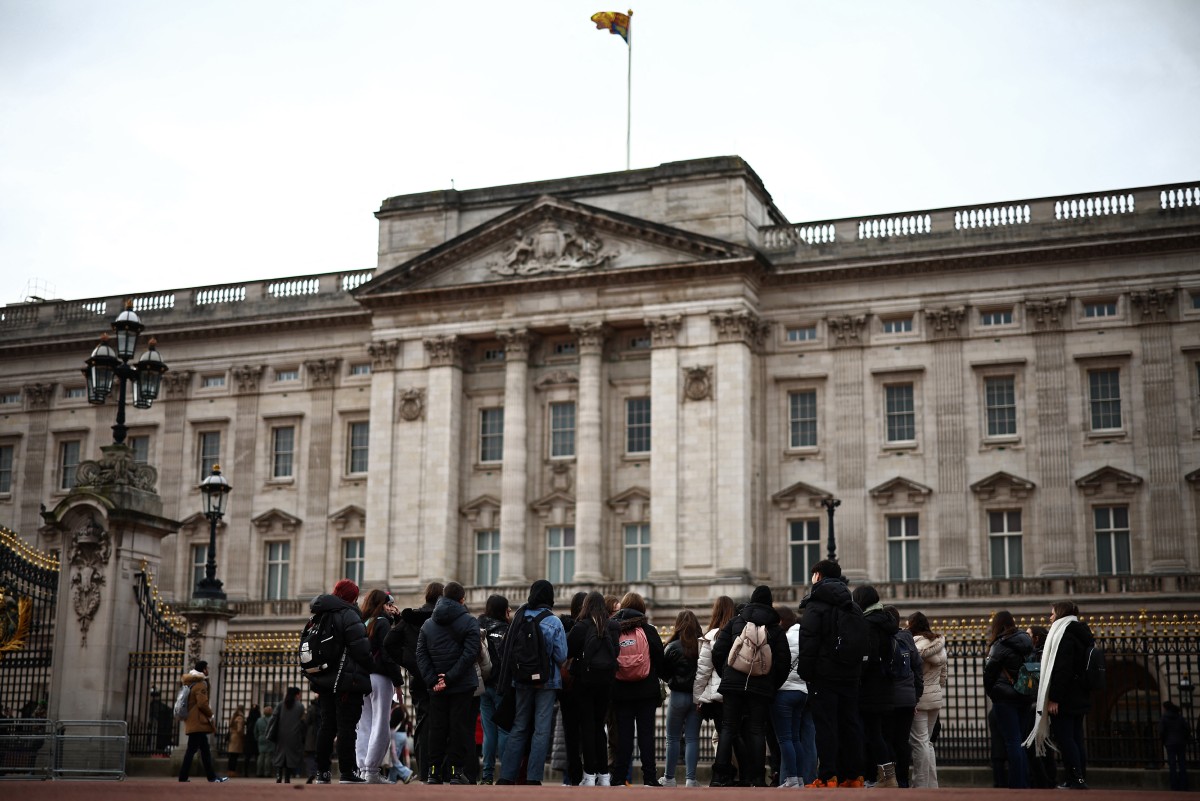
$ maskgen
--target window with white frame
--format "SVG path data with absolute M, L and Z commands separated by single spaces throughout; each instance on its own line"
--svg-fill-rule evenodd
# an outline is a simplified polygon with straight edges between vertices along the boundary
M 644 582 L 650 569 L 650 525 L 646 523 L 624 525 L 624 568 L 625 582 Z
M 299 380 L 299 369 L 296 367 L 288 367 L 286 368 L 280 368 L 275 370 L 275 382 L 295 382 Z
M 987 433 L 988 437 L 1016 436 L 1017 432 L 1015 376 L 995 376 L 985 378 L 985 400 Z
M 500 363 L 506 361 L 506 350 L 502 347 L 492 347 L 483 349 L 482 356 L 482 361 L 486 363 Z
M 0 393 L 0 405 L 13 405 L 20 404 L 22 399 L 20 391 L 5 391 Z
M 78 466 L 80 461 L 82 443 L 81 440 L 66 440 L 59 443 L 59 489 L 64 490 L 69 490 L 75 487 Z
M 813 568 L 820 559 L 820 521 L 816 517 L 811 519 L 793 520 L 788 523 L 789 537 L 790 583 L 794 585 L 807 585 L 811 580 Z
M 788 392 L 789 428 L 789 447 L 794 449 L 803 448 L 817 448 L 817 392 L 811 389 Z
M 500 407 L 480 409 L 480 462 L 499 462 L 503 460 L 504 409 Z
M 482 586 L 492 586 L 498 584 L 500 560 L 500 532 L 495 528 L 475 531 L 475 584 Z
M 1097 568 L 1097 575 L 1127 575 L 1131 573 L 1131 563 L 1129 510 L 1128 506 L 1099 506 L 1093 508 L 1095 532 Z
M 191 559 L 192 589 L 195 590 L 206 576 L 206 567 L 208 559 L 208 544 L 196 544 L 191 547 Z
M 1013 311 L 1012 307 L 980 310 L 980 326 L 987 327 L 1004 326 L 1013 324 L 1014 320 Z
M 15 445 L 9 444 L 0 444 L 0 494 L 5 495 L 11 494 L 13 490 L 13 483 L 15 452 Z
M 1118 313 L 1118 305 L 1116 299 L 1109 299 L 1105 300 L 1085 301 L 1083 304 L 1083 313 L 1085 318 L 1096 318 L 1115 317 Z
M 290 542 L 267 542 L 266 547 L 265 576 L 265 599 L 270 600 L 278 600 L 287 598 L 289 591 L 290 548 Z
M 577 341 L 573 340 L 566 340 L 553 343 L 552 348 L 552 352 L 554 356 L 567 356 L 577 354 L 578 350 Z
M 365 563 L 365 538 L 361 537 L 343 539 L 343 561 L 342 576 L 361 586 L 363 582 Z
M 552 584 L 565 583 L 571 583 L 574 579 L 575 549 L 575 527 L 558 526 L 547 528 L 547 578 Z
M 630 337 L 627 343 L 627 349 L 632 350 L 649 350 L 652 346 L 652 341 L 650 335 L 635 335 Z
M 226 382 L 224 374 L 212 374 L 210 375 L 204 375 L 201 380 L 201 388 L 210 389 L 224 387 Z
M 64 387 L 63 392 L 63 398 L 69 400 L 81 400 L 86 398 L 86 387 Z
M 910 314 L 909 316 L 884 318 L 881 320 L 882 332 L 886 334 L 912 333 L 913 329 L 913 318 Z
M 218 465 L 220 461 L 220 454 L 221 434 L 217 431 L 209 431 L 207 432 L 200 432 L 198 440 L 199 465 L 199 472 L 201 481 L 210 475 L 214 466 Z
M 626 410 L 625 420 L 626 442 L 626 453 L 648 453 L 651 449 L 651 399 L 646 396 L 636 398 L 627 398 L 625 402 Z
M 1191 308 L 1195 310 L 1200 310 L 1200 291 L 1193 291 L 1189 293 Z
M 887 535 L 889 570 L 889 580 L 895 582 L 917 581 L 920 576 L 919 521 L 918 515 L 887 516 Z
M 149 455 L 150 437 L 146 435 L 129 436 L 128 442 L 133 452 L 133 462 L 146 465 L 149 461 Z
M 349 370 L 349 374 L 352 376 L 369 376 L 372 372 L 372 366 L 370 362 L 351 363 Z
M 362 474 L 368 472 L 369 454 L 369 421 L 350 422 L 348 429 L 347 469 L 349 475 Z
M 815 341 L 817 338 L 817 328 L 816 324 L 799 326 L 786 328 L 786 342 L 793 343 Z
M 571 457 L 575 456 L 576 408 L 575 401 L 550 403 L 550 454 L 551 458 Z
M 900 383 L 885 386 L 885 403 L 886 439 L 887 443 L 910 442 L 916 441 L 914 387 L 913 383 Z
M 279 426 L 272 428 L 272 478 L 276 480 L 292 479 L 294 470 L 295 440 L 295 426 Z
M 1015 578 L 1023 576 L 1022 547 L 1022 515 L 1020 510 L 988 511 L 988 523 L 989 545 L 992 578 Z
M 1105 368 L 1088 371 L 1088 398 L 1090 414 L 1090 426 L 1092 431 L 1118 430 L 1122 428 L 1120 368 Z

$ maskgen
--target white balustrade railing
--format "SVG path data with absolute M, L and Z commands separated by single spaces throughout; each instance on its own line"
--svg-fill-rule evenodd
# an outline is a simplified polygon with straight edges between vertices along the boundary
M 58 302 L 55 307 L 55 321 L 67 321 L 92 318 L 105 315 L 107 311 L 107 300 L 100 299 L 78 302 Z
M 783 251 L 793 249 L 797 241 L 796 227 L 787 225 L 785 226 L 773 226 L 760 229 L 760 233 L 762 237 L 762 245 L 765 251 Z
M 954 214 L 955 230 L 1022 224 L 1030 222 L 1030 205 L 1019 205 L 957 211 Z
M 352 290 L 371 280 L 374 276 L 374 270 L 360 272 L 343 274 L 341 278 L 341 287 L 342 291 L 347 292 Z
M 305 278 L 270 282 L 267 288 L 267 294 L 273 297 L 291 297 L 318 294 L 320 290 L 320 283 L 318 278 Z
M 134 310 L 140 312 L 144 311 L 163 310 L 173 309 L 175 304 L 175 293 L 171 292 L 161 294 L 137 297 L 133 298 L 133 302 Z
M 1055 201 L 1055 218 L 1059 220 L 1132 213 L 1135 209 L 1134 194 L 1122 194 L 1120 195 Z
M 836 228 L 834 224 L 830 223 L 828 224 L 806 225 L 797 226 L 794 228 L 799 239 L 810 245 L 819 244 L 825 244 L 834 242 L 836 237 Z
M 1200 207 L 1200 187 L 1184 187 L 1173 189 L 1165 190 L 1160 193 L 1160 209 L 1172 209 L 1188 207 Z
M 931 217 L 928 213 L 915 215 L 860 221 L 858 225 L 858 239 L 872 239 L 896 236 L 904 236 L 928 234 L 932 231 Z
M 205 305 L 246 301 L 246 288 L 244 284 L 220 287 L 212 287 L 199 290 L 195 293 L 195 305 Z

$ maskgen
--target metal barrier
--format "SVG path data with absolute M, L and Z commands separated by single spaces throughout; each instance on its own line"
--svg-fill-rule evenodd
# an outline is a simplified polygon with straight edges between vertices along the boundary
M 128 742 L 126 723 L 122 721 L 57 721 L 54 726 L 53 778 L 57 780 L 121 780 L 125 778 L 126 757 Z
M 52 778 L 54 743 L 52 722 L 46 719 L 6 718 L 0 720 L 0 779 L 17 779 L 22 780 L 37 779 L 46 780 Z

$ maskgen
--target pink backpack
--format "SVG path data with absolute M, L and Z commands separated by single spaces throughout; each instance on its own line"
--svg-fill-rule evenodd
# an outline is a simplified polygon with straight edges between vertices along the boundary
M 628 682 L 640 681 L 650 675 L 650 658 L 648 642 L 644 630 L 639 626 L 625 632 L 621 632 L 618 639 L 619 650 L 618 651 L 616 680 Z

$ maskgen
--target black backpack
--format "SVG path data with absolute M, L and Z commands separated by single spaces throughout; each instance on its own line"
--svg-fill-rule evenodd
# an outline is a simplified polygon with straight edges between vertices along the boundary
M 833 640 L 831 658 L 838 671 L 851 675 L 860 675 L 864 662 L 868 659 L 871 643 L 871 636 L 864 615 L 856 605 L 850 603 L 849 607 L 835 607 L 833 614 Z
M 1103 649 L 1096 645 L 1092 645 L 1088 651 L 1083 680 L 1084 687 L 1090 692 L 1103 692 L 1106 685 L 1106 672 L 1105 655 Z
M 344 649 L 340 638 L 336 632 L 336 617 L 332 611 L 314 613 L 309 619 L 302 631 L 298 651 L 298 663 L 303 674 L 310 679 L 328 676 L 336 672 Z
M 907 641 L 897 632 L 891 638 L 891 651 L 890 660 L 885 666 L 885 674 L 894 681 L 910 681 L 913 676 L 910 658 L 911 652 Z
M 518 684 L 531 686 L 545 684 L 551 677 L 550 660 L 540 622 L 551 615 L 550 609 L 544 609 L 532 618 L 528 618 L 522 613 L 522 620 L 510 627 L 508 636 L 511 640 L 512 680 Z
M 505 639 L 508 626 L 502 623 L 494 623 L 482 629 L 492 668 L 491 677 L 484 682 L 488 686 L 493 686 L 499 676 Z
M 587 623 L 588 628 L 581 657 L 576 662 L 577 667 L 571 672 L 583 683 L 593 685 L 606 683 L 613 680 L 617 669 L 617 661 L 615 648 L 608 630 L 598 632 L 593 624 Z

